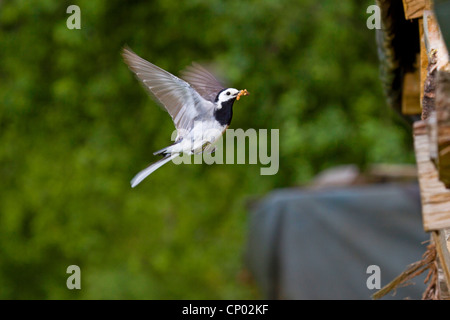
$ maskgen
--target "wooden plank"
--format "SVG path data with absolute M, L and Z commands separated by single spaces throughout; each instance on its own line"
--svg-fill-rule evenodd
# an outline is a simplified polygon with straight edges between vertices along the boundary
M 439 261 L 438 266 L 438 279 L 441 299 L 450 299 L 449 291 L 450 285 L 450 248 L 449 229 L 437 230 L 439 231 L 432 232 L 432 239 L 435 244 L 438 257 Z
M 425 80 L 427 76 L 428 58 L 425 42 L 424 35 L 423 20 L 421 17 L 419 20 L 419 26 L 420 48 L 420 104 L 422 107 L 424 91 L 424 86 Z M 421 119 L 424 119 L 423 115 Z
M 423 13 L 423 31 L 426 49 L 427 51 L 428 59 L 429 61 L 431 57 L 435 52 L 436 56 L 436 66 L 437 70 L 445 70 L 449 71 L 449 54 L 442 36 L 439 25 L 434 14 L 432 10 L 424 10 Z
M 430 159 L 430 154 L 428 133 L 426 121 L 419 121 L 414 123 L 414 144 L 422 203 L 422 215 L 424 230 L 428 232 L 434 230 L 450 228 L 450 190 L 446 189 L 445 185 L 438 179 L 438 173 L 436 167 Z
M 440 29 L 433 11 L 429 10 L 423 10 L 423 19 L 419 19 L 420 54 L 420 101 L 422 108 L 422 119 L 425 120 L 429 115 L 431 111 L 435 110 L 436 78 L 436 71 L 443 70 L 449 67 L 448 58 L 448 52 L 440 32 Z
M 403 4 L 405 16 L 405 19 L 408 20 L 422 17 L 424 9 L 425 10 L 430 10 L 431 8 L 431 0 L 403 0 Z
M 433 11 L 425 10 L 423 13 L 423 38 L 425 45 L 428 59 L 427 76 L 424 81 L 424 85 L 422 99 L 423 119 L 426 110 L 435 109 L 437 121 L 437 161 L 439 178 L 447 188 L 450 188 L 450 71 L 449 54 L 443 39 L 440 29 Z
M 422 119 L 427 119 L 431 113 L 435 111 L 436 107 L 435 99 L 436 97 L 436 55 L 432 53 L 432 57 L 428 57 L 428 65 L 426 69 L 426 77 L 424 80 L 423 86 L 422 107 Z

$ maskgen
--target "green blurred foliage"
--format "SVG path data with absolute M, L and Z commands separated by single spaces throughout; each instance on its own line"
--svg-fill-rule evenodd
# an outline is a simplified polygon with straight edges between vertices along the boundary
M 0 2 L 0 297 L 4 299 L 188 299 L 259 298 L 259 293 L 242 276 L 245 248 L 248 199 L 261 196 L 274 188 L 303 184 L 319 171 L 337 164 L 355 163 L 363 167 L 370 162 L 411 162 L 413 158 L 409 131 L 385 105 L 380 83 L 373 30 L 366 29 L 366 8 L 372 1 L 253 0 L 129 1 L 84 0 L 76 1 L 19 0 Z M 170 117 L 156 106 L 123 63 L 120 51 L 127 44 L 139 55 L 175 74 L 192 61 L 213 62 L 234 87 L 248 89 L 252 94 L 236 103 L 232 128 L 280 129 L 280 172 L 273 176 L 259 176 L 260 165 L 168 165 L 156 172 L 135 189 L 130 188 L 129 182 L 133 175 L 155 159 L 151 153 L 169 144 L 173 126 Z M 73 264 L 81 266 L 82 290 L 66 289 L 66 267 Z M 66 9 L 71 3 L 81 7 L 81 30 L 68 30 Z

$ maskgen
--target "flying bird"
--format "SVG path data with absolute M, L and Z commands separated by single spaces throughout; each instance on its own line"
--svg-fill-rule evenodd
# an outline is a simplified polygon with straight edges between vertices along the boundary
M 189 155 L 207 152 L 214 152 L 213 144 L 225 131 L 231 123 L 233 112 L 233 103 L 242 96 L 249 94 L 247 90 L 238 90 L 234 88 L 225 88 L 208 70 L 197 63 L 193 63 L 182 72 L 182 79 L 177 77 L 140 57 L 128 48 L 124 48 L 122 54 L 125 61 L 130 69 L 143 84 L 155 101 L 162 105 L 165 110 L 169 113 L 177 130 L 177 136 L 173 144 L 155 152 L 154 155 L 162 155 L 161 159 L 151 164 L 146 168 L 138 173 L 131 181 L 131 187 L 135 187 L 150 174 L 165 164 L 184 153 Z M 208 135 L 204 132 L 211 133 Z

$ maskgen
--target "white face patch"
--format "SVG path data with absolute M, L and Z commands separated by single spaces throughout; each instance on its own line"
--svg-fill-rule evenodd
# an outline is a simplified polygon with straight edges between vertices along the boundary
M 218 103 L 219 101 L 218 108 L 221 108 L 221 102 L 223 102 L 227 101 L 231 99 L 235 99 L 237 96 L 239 92 L 239 90 L 233 88 L 229 88 L 221 92 L 218 98 Z

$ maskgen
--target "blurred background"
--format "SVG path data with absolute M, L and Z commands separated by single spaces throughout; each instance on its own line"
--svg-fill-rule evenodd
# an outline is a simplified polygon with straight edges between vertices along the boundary
M 245 260 L 249 221 L 249 204 L 279 188 L 293 188 L 306 185 L 321 171 L 338 165 L 351 164 L 362 170 L 374 163 L 414 163 L 410 127 L 387 107 L 380 81 L 374 30 L 366 29 L 367 8 L 373 1 L 291 0 L 241 1 L 196 0 L 124 1 L 88 0 L 83 1 L 17 0 L 0 3 L 0 299 L 256 299 L 265 297 L 246 269 Z M 280 129 L 280 170 L 275 176 L 260 176 L 260 165 L 167 165 L 153 174 L 134 190 L 130 188 L 130 179 L 154 159 L 152 152 L 168 145 L 173 128 L 171 118 L 153 102 L 123 62 L 120 53 L 125 44 L 142 57 L 175 74 L 193 61 L 213 63 L 233 87 L 248 89 L 252 94 L 236 103 L 231 128 Z M 82 290 L 67 290 L 66 285 L 68 265 L 81 266 Z M 81 30 L 68 30 L 66 9 L 73 3 L 81 8 Z

